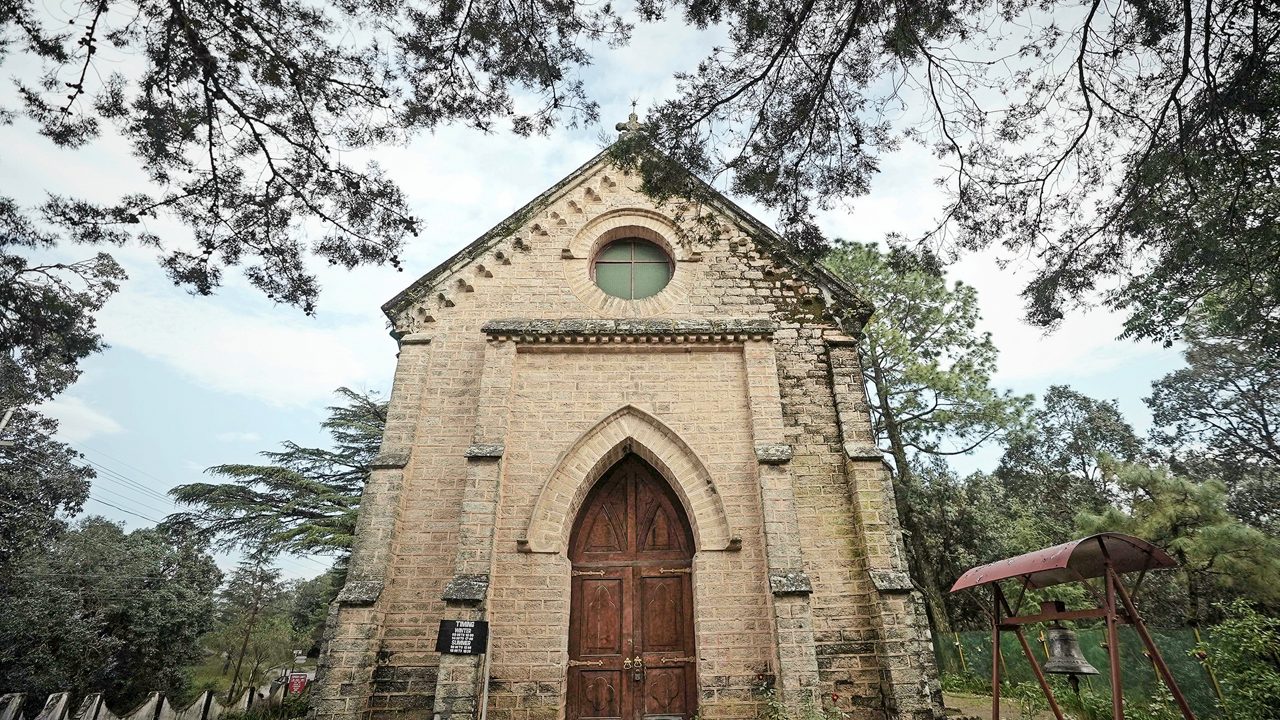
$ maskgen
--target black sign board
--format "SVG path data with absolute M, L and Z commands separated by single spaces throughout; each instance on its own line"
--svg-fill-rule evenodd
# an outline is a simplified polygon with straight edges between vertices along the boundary
M 482 654 L 486 652 L 488 635 L 488 621 L 450 620 L 441 620 L 436 646 L 436 652 L 452 654 L 469 655 Z

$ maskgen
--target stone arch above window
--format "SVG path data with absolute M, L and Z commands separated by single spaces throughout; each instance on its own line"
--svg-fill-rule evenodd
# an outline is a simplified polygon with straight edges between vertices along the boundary
M 697 550 L 732 550 L 740 547 L 740 540 L 731 530 L 722 500 L 706 467 L 689 446 L 673 431 L 647 412 L 629 405 L 611 413 L 581 435 L 560 458 L 547 480 L 535 504 L 526 536 L 520 543 L 521 551 L 539 553 L 564 553 L 566 549 L 573 522 L 591 488 L 607 470 L 630 452 L 640 456 L 662 475 L 672 487 L 692 522 Z
M 670 219 L 659 213 L 641 208 L 622 208 L 609 211 L 585 224 L 563 250 L 566 281 L 577 297 L 603 317 L 650 317 L 668 310 L 686 297 L 691 281 L 692 271 L 688 264 L 697 260 L 676 240 L 679 231 Z M 610 296 L 597 286 L 592 276 L 592 262 L 602 248 L 612 242 L 627 238 L 635 238 L 653 242 L 674 261 L 670 280 L 662 290 L 651 296 L 633 300 Z

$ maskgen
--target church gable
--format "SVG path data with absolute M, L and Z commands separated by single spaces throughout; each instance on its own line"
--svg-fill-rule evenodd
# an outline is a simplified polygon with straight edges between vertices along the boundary
M 611 164 L 608 148 L 382 305 L 397 335 L 429 331 L 444 317 L 458 314 L 451 308 L 469 301 L 469 293 L 527 293 L 526 298 L 511 297 L 511 304 L 536 304 L 539 310 L 524 313 L 524 317 L 579 316 L 634 318 L 705 315 L 709 306 L 725 304 L 707 295 L 730 293 L 746 299 L 740 283 L 751 283 L 755 299 L 808 320 L 834 321 L 849 332 L 856 332 L 870 313 L 871 304 L 824 268 L 797 256 L 780 236 L 719 193 L 711 190 L 714 201 L 700 213 L 685 205 L 658 206 L 638 189 L 638 180 Z M 626 270 L 612 266 L 601 268 L 601 249 L 624 238 L 652 245 L 668 257 L 672 270 L 661 290 L 637 299 L 611 296 L 604 271 Z
M 719 195 L 695 208 L 659 206 L 614 165 L 606 150 L 384 305 L 399 341 L 386 433 L 362 500 L 347 587 L 340 596 L 315 696 L 316 720 L 655 720 L 754 720 L 763 709 L 758 689 L 767 682 L 790 711 L 800 712 L 822 692 L 853 720 L 932 719 L 933 682 L 927 628 L 906 576 L 891 484 L 871 432 L 854 338 L 870 307 L 835 277 L 791 253 L 775 233 Z M 442 623 L 488 629 L 484 657 L 436 642 Z

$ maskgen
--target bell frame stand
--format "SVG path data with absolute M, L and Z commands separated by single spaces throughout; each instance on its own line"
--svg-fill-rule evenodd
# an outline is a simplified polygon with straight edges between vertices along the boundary
M 1194 715 L 1136 608 L 1130 592 L 1121 578 L 1103 536 L 1095 536 L 1076 543 L 1096 540 L 1102 566 L 1095 576 L 1100 577 L 1103 587 L 1099 589 L 1069 563 L 1060 569 L 1075 577 L 1061 582 L 1077 582 L 1084 586 L 1097 602 L 1097 608 L 1081 610 L 1042 610 L 1036 614 L 1018 615 L 1027 587 L 1035 587 L 1031 573 L 1022 577 L 1022 589 L 1012 608 L 1000 587 L 1001 576 L 988 580 L 993 592 L 992 623 L 993 660 L 992 665 L 992 720 L 1000 720 L 1001 664 L 998 660 L 1001 632 L 1010 631 L 1014 632 L 1055 717 L 1059 720 L 1066 720 L 1042 669 L 1034 655 L 1023 631 L 1023 626 L 1036 623 L 1103 618 L 1106 623 L 1113 720 L 1124 720 L 1124 701 L 1120 662 L 1119 627 L 1122 622 L 1133 625 L 1161 678 L 1170 691 L 1185 720 L 1196 720 Z M 1134 585 L 1133 595 L 1137 593 L 1146 572 L 1144 567 Z

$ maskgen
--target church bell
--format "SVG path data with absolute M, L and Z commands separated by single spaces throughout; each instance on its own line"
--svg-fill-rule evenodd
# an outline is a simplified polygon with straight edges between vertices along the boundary
M 1047 673 L 1064 674 L 1073 676 L 1080 675 L 1098 675 L 1099 671 L 1088 662 L 1082 653 L 1076 633 L 1059 622 L 1054 622 L 1046 631 L 1047 659 L 1042 669 Z

